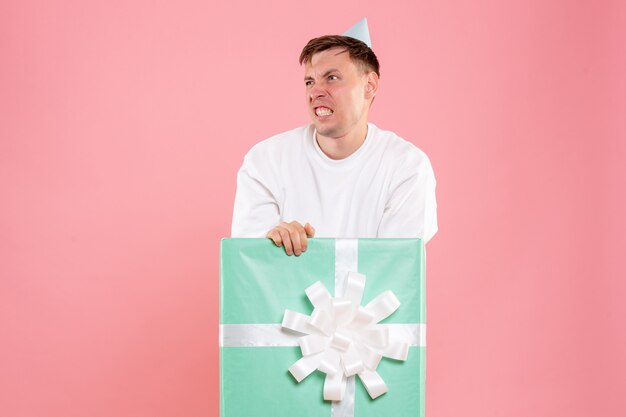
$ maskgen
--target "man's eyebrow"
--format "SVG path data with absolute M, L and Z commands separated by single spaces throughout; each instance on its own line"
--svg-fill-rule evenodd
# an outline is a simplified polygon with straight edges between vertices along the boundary
M 324 78 L 334 72 L 339 72 L 339 70 L 334 68 L 332 68 L 328 70 L 322 75 L 322 78 Z M 305 76 L 304 81 L 313 80 L 313 77 L 309 76 Z

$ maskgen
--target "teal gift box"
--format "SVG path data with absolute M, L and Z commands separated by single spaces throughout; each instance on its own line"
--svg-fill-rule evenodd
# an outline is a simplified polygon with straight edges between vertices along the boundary
M 409 416 L 424 416 L 425 382 L 425 263 L 422 239 L 337 239 L 317 238 L 309 239 L 307 251 L 298 257 L 285 255 L 283 248 L 277 247 L 268 239 L 240 239 L 234 238 L 221 241 L 220 294 L 220 416 L 225 417 L 275 417 L 290 416 L 331 417 L 335 415 L 352 415 L 356 417 Z M 383 358 L 376 370 L 386 384 L 388 392 L 372 400 L 358 377 L 354 377 L 353 388 L 340 403 L 323 400 L 323 391 L 326 374 L 316 370 L 298 384 L 288 369 L 303 356 L 298 344 L 286 346 L 281 335 L 264 334 L 269 327 L 279 331 L 286 309 L 309 315 L 314 309 L 304 290 L 319 280 L 334 296 L 337 275 L 343 275 L 346 268 L 366 275 L 366 281 L 361 304 L 365 305 L 381 293 L 391 290 L 400 302 L 400 308 L 379 323 L 391 326 L 417 325 L 419 343 L 411 343 L 406 361 Z

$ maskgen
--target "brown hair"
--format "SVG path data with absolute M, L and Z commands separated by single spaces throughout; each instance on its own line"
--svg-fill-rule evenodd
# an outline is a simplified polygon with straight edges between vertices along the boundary
M 311 39 L 303 49 L 300 55 L 299 62 L 301 64 L 309 62 L 313 55 L 319 52 L 333 48 L 342 48 L 346 50 L 353 61 L 362 67 L 364 71 L 373 71 L 380 77 L 380 71 L 378 59 L 370 47 L 360 40 L 348 36 L 332 35 L 329 35 Z

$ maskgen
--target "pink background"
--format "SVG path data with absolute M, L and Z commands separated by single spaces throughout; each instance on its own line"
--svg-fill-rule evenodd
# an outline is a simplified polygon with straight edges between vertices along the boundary
M 381 89 L 370 120 L 413 141 L 431 156 L 438 181 L 440 232 L 428 246 L 428 361 L 427 412 L 429 416 L 625 416 L 626 327 L 624 247 L 626 127 L 626 5 L 621 1 L 424 1 L 327 3 L 207 1 L 156 2 L 4 1 L 0 4 L 0 414 L 4 416 L 216 416 L 218 412 L 218 239 L 229 234 L 236 172 L 249 146 L 270 135 L 306 123 L 302 70 L 296 62 L 302 45 L 316 35 L 339 32 L 367 15 L 375 49 L 382 63 Z

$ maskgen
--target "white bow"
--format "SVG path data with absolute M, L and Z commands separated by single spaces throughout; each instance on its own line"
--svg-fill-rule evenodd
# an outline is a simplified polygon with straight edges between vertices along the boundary
M 376 324 L 390 315 L 401 305 L 391 290 L 380 294 L 364 307 L 360 305 L 362 298 L 366 279 L 365 275 L 349 271 L 342 297 L 333 298 L 323 284 L 319 280 L 304 291 L 315 308 L 310 316 L 286 309 L 281 327 L 306 335 L 297 339 L 303 356 L 288 369 L 298 382 L 305 378 L 317 369 L 326 374 L 324 386 L 324 400 L 342 401 L 348 376 L 358 375 L 373 400 L 387 391 L 387 386 L 376 370 L 382 356 L 403 361 L 408 357 L 409 343 L 392 339 L 386 325 Z

